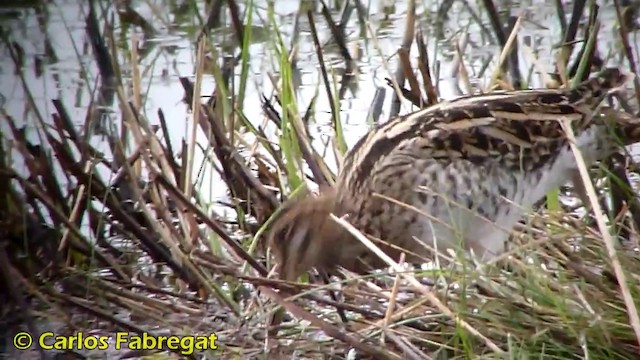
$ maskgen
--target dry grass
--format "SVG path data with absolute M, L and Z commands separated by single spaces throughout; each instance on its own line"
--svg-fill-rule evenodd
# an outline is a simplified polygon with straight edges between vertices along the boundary
M 595 216 L 579 216 L 550 195 L 550 208 L 531 215 L 513 234 L 514 250 L 497 264 L 476 264 L 460 257 L 448 269 L 407 271 L 391 261 L 391 270 L 360 278 L 350 273 L 326 286 L 315 280 L 289 285 L 272 279 L 268 252 L 260 241 L 282 198 L 305 189 L 312 179 L 318 185 L 333 184 L 333 175 L 319 152 L 310 144 L 308 125 L 316 103 L 298 104 L 292 82 L 296 44 L 284 44 L 274 17 L 270 19 L 274 57 L 280 65 L 279 75 L 270 77 L 276 90 L 262 102 L 266 121 L 280 137 L 270 138 L 258 119 L 248 119 L 243 110 L 248 71 L 251 16 L 241 19 L 234 1 L 229 1 L 235 35 L 239 41 L 237 58 L 224 60 L 217 52 L 204 25 L 198 43 L 195 79 L 180 79 L 193 115 L 188 137 L 183 144 L 171 144 L 163 111 L 157 113 L 159 127 L 152 126 L 141 110 L 142 73 L 138 67 L 136 39 L 126 55 L 116 47 L 111 23 L 97 25 L 96 13 L 88 15 L 89 32 L 107 28 L 106 33 L 92 33 L 94 50 L 104 81 L 116 99 L 124 126 L 121 133 L 106 137 L 113 157 L 106 157 L 75 129 L 64 99 L 55 99 L 51 118 L 40 115 L 40 134 L 43 146 L 28 139 L 17 121 L 2 110 L 0 116 L 11 128 L 10 134 L 0 134 L 0 235 L 0 285 L 4 287 L 2 315 L 37 333 L 40 320 L 63 324 L 65 332 L 99 328 L 107 334 L 117 330 L 163 334 L 218 334 L 220 348 L 205 355 L 230 357 L 263 356 L 269 346 L 271 355 L 314 359 L 331 354 L 340 359 L 355 351 L 365 358 L 410 359 L 503 358 L 548 358 L 631 359 L 640 353 L 638 320 L 640 259 L 633 246 L 622 246 L 612 234 L 622 234 L 633 243 L 637 237 L 636 210 L 625 176 L 593 191 L 588 173 L 581 172 Z M 439 89 L 420 29 L 409 11 L 398 69 L 388 80 L 398 100 L 406 99 L 418 106 L 436 103 Z M 319 15 L 302 7 L 297 17 L 306 17 L 311 25 L 325 94 L 330 99 L 335 139 L 331 151 L 341 158 L 346 148 L 338 106 L 341 87 L 353 80 L 346 75 L 338 82 L 323 59 L 322 45 L 314 27 Z M 195 160 L 197 131 L 206 135 L 205 162 L 217 171 L 225 183 L 231 202 L 225 215 L 200 195 Z M 524 77 L 510 64 L 520 19 L 513 19 L 511 33 L 496 35 L 504 40 L 498 63 L 492 65 L 490 88 L 515 88 Z M 576 60 L 568 61 L 573 49 L 560 48 L 557 79 L 583 78 L 593 61 L 593 42 L 585 41 Z M 354 61 L 344 37 L 344 25 L 332 21 L 327 7 L 322 12 L 346 64 Z M 295 317 L 282 324 L 277 338 L 267 339 L 267 320 L 279 304 Z M 209 101 L 201 101 L 200 90 L 205 70 L 214 75 L 217 85 Z M 456 76 L 471 89 L 469 74 L 461 58 Z M 584 38 L 595 39 L 598 21 L 591 8 L 593 20 Z M 573 18 L 563 38 L 568 45 L 576 35 Z M 240 66 L 240 80 L 227 80 L 226 70 Z M 221 5 L 213 1 L 206 22 L 210 25 Z M 132 66 L 131 83 L 125 83 L 120 66 Z M 16 49 L 5 33 L 3 41 L 18 64 Z M 413 66 L 409 51 L 414 38 L 419 52 Z M 611 205 L 605 215 L 598 204 L 612 197 Z M 349 324 L 340 322 L 336 308 L 347 313 Z M 285 289 L 299 294 L 284 300 L 279 291 Z M 91 108 L 96 110 L 101 103 L 97 95 Z M 23 80 L 23 88 L 28 95 L 31 86 Z M 621 170 L 607 161 L 609 171 Z M 337 301 L 328 290 L 338 291 Z M 593 170 L 594 179 L 604 178 Z M 405 79 L 411 90 L 402 88 Z

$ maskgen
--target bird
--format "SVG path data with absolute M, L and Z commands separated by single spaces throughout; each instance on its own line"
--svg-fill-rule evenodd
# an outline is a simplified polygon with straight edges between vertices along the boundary
M 577 170 L 577 164 L 562 122 L 569 123 L 587 167 L 619 150 L 621 146 L 640 141 L 640 119 L 622 110 L 615 110 L 602 101 L 609 95 L 622 91 L 635 75 L 621 68 L 608 67 L 572 88 L 516 90 L 466 96 L 447 101 L 397 117 L 370 130 L 344 156 L 334 186 L 320 189 L 317 195 L 310 193 L 288 199 L 273 217 L 266 237 L 275 257 L 280 279 L 292 281 L 313 268 L 331 273 L 339 267 L 358 273 L 386 267 L 384 262 L 330 215 L 346 220 L 396 261 L 403 252 L 407 262 L 420 262 L 433 257 L 433 249 L 443 252 L 447 249 L 468 251 L 484 262 L 503 254 L 510 232 L 527 212 L 551 190 L 568 182 Z

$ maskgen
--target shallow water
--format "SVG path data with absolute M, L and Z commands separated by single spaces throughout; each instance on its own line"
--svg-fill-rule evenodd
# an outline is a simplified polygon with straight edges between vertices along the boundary
M 85 28 L 84 15 L 88 10 L 88 3 L 72 1 L 56 1 L 37 7 L 0 7 L 0 23 L 7 33 L 9 41 L 19 44 L 23 54 L 19 77 L 5 43 L 0 44 L 0 103 L 8 115 L 25 123 L 30 139 L 37 141 L 36 128 L 40 126 L 33 111 L 28 110 L 27 88 L 32 95 L 37 109 L 48 124 L 53 108 L 50 99 L 61 99 L 75 121 L 79 131 L 83 132 L 88 105 L 99 81 L 97 68 Z M 114 16 L 116 36 L 125 80 L 129 80 L 131 69 L 128 61 L 122 61 L 134 35 L 140 42 L 143 102 L 144 113 L 152 124 L 158 124 L 157 111 L 161 108 L 168 120 L 170 141 L 175 144 L 187 134 L 191 117 L 184 102 L 179 77 L 193 75 L 198 21 L 193 10 L 184 11 L 175 0 L 135 1 L 132 6 L 157 30 L 153 36 L 145 36 L 139 28 L 125 27 Z M 381 121 L 388 118 L 392 91 L 384 81 L 397 66 L 395 53 L 401 43 L 406 19 L 406 2 L 393 5 L 393 1 L 362 2 L 368 9 L 368 21 L 363 32 L 354 10 L 347 24 L 348 48 L 357 60 L 356 79 L 340 101 L 340 117 L 344 125 L 348 145 L 353 145 L 368 129 L 367 115 L 377 89 L 383 88 L 386 94 Z M 418 20 L 427 40 L 429 54 L 433 69 L 439 69 L 440 95 L 444 98 L 456 98 L 458 84 L 453 80 L 455 43 L 465 38 L 464 61 L 473 84 L 483 88 L 489 71 L 485 71 L 482 78 L 478 79 L 478 73 L 489 60 L 489 70 L 494 68 L 500 50 L 481 5 L 457 0 L 447 13 L 441 36 L 436 38 L 437 2 L 423 1 L 418 4 Z M 251 73 L 243 111 L 254 124 L 263 124 L 264 116 L 259 105 L 262 93 L 270 97 L 273 89 L 268 76 L 277 75 L 279 66 L 267 22 L 268 1 L 255 1 L 250 62 Z M 304 109 L 318 90 L 318 100 L 311 130 L 317 135 L 315 145 L 321 147 L 332 134 L 330 108 L 321 80 L 318 63 L 306 17 L 301 15 L 298 48 L 299 53 L 294 79 L 300 111 Z M 552 48 L 561 38 L 555 7 L 544 1 L 511 2 L 508 12 L 512 15 L 523 15 L 523 21 L 517 38 L 521 48 L 527 44 L 536 55 L 538 66 L 552 72 L 554 65 Z M 118 104 L 113 100 L 105 104 L 107 111 L 101 118 L 92 120 L 93 145 L 107 154 L 111 153 L 100 132 L 107 128 L 120 129 Z M 339 87 L 345 64 L 335 46 L 331 46 L 331 34 L 316 10 L 316 21 L 321 42 L 325 45 L 325 60 Z M 285 44 L 290 44 L 299 5 L 299 1 L 275 1 L 274 10 Z M 620 46 L 614 27 L 615 14 L 608 4 L 601 9 L 602 30 L 600 51 L 605 58 L 610 44 L 614 53 Z M 229 28 L 232 21 L 227 17 L 222 20 L 226 26 L 216 31 L 213 39 L 219 43 L 221 54 L 228 56 L 238 52 Z M 203 186 L 205 197 L 218 198 L 225 194 L 221 186 Z M 205 75 L 201 94 L 210 95 L 214 87 L 213 75 Z M 532 65 L 532 56 L 521 56 L 520 66 L 525 77 Z M 528 82 L 534 87 L 543 86 L 535 70 Z M 215 173 L 204 178 L 204 183 L 215 185 L 219 180 Z M 109 2 L 100 2 L 110 18 L 115 10 Z M 205 16 L 204 3 L 197 2 L 200 15 Z M 331 167 L 337 169 L 332 156 L 326 156 Z M 339 7 L 332 10 L 334 19 L 339 19 Z M 474 19 L 471 12 L 482 19 L 481 27 Z M 240 1 L 241 14 L 248 3 Z M 401 113 L 411 111 L 410 106 L 403 106 Z M 371 35 L 368 26 L 375 31 L 375 40 Z M 7 133 L 4 125 L 0 123 L 0 129 Z M 418 53 L 414 43 L 412 54 Z M 239 77 L 239 65 L 234 74 Z M 204 145 L 204 136 L 198 138 Z

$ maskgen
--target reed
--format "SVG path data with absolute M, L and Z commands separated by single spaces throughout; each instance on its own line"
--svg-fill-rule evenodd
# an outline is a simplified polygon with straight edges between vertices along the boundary
M 377 55 L 393 97 L 390 110 L 384 113 L 384 87 L 379 89 L 365 118 L 373 125 L 388 115 L 434 104 L 441 100 L 440 64 L 449 61 L 431 53 L 427 45 L 434 40 L 421 19 L 423 6 L 412 1 L 405 19 L 404 38 L 395 54 L 384 54 L 363 1 L 346 2 L 338 15 L 333 2 L 302 2 L 296 18 L 310 29 L 318 76 L 314 97 L 304 102 L 296 92 L 300 36 L 288 43 L 270 1 L 265 8 L 256 1 L 212 1 L 202 14 L 197 1 L 155 12 L 164 20 L 170 15 L 198 25 L 192 27 L 194 75 L 179 77 L 188 111 L 183 142 L 171 142 L 165 104 L 154 114 L 145 110 L 154 63 L 136 35 L 128 39 L 117 27 L 139 27 L 147 37 L 158 31 L 130 6 L 122 8 L 116 22 L 97 2 L 87 6 L 87 28 L 95 59 L 81 80 L 92 96 L 85 119 L 77 119 L 69 109 L 74 99 L 54 98 L 49 114 L 40 113 L 32 94 L 34 85 L 22 77 L 19 83 L 36 124 L 37 140 L 27 135 L 24 122 L 0 108 L 0 117 L 9 131 L 0 134 L 0 289 L 0 315 L 22 314 L 18 322 L 35 332 L 39 320 L 59 321 L 75 331 L 101 327 L 107 334 L 120 329 L 137 333 L 218 334 L 220 349 L 198 355 L 229 358 L 250 356 L 347 357 L 354 352 L 366 358 L 396 359 L 459 358 L 552 358 L 634 359 L 640 351 L 640 321 L 636 310 L 640 303 L 640 264 L 635 245 L 618 241 L 617 234 L 634 240 L 640 221 L 640 208 L 625 170 L 636 166 L 628 154 L 617 155 L 596 169 L 581 169 L 575 188 L 558 189 L 512 233 L 514 249 L 493 264 L 477 264 L 465 258 L 454 258 L 448 269 L 407 268 L 390 260 L 390 269 L 362 277 L 346 272 L 327 283 L 314 272 L 295 283 L 280 282 L 273 277 L 270 252 L 262 239 L 283 200 L 333 184 L 336 169 L 329 160 L 333 156 L 337 164 L 348 148 L 341 108 L 348 85 L 358 81 L 358 58 L 348 26 L 355 27 Z M 542 66 L 531 49 L 516 42 L 522 19 L 503 15 L 492 1 L 483 1 L 483 7 L 470 18 L 491 24 L 479 24 L 485 40 L 496 38 L 500 50 L 481 67 L 471 66 L 461 45 L 453 80 L 469 91 L 526 87 L 530 80 L 518 59 L 525 58 L 535 67 Z M 600 16 L 595 2 L 576 2 L 571 13 L 557 2 L 562 34 L 558 40 L 556 72 L 549 77 L 564 86 L 586 78 L 599 59 Z M 267 74 L 272 91 L 261 94 L 261 118 L 249 113 L 253 61 L 267 61 L 275 67 Z M 623 59 L 636 72 L 631 30 L 620 1 L 615 1 Z M 251 49 L 258 21 L 266 26 L 268 59 L 253 59 Z M 22 65 L 20 45 L 11 34 L 0 30 L 0 41 L 18 70 Z M 330 141 L 321 142 L 313 126 L 321 112 L 330 112 Z M 282 306 L 291 316 L 278 326 L 278 337 L 268 336 L 268 318 Z M 565 194 L 582 198 L 591 214 L 568 207 L 561 199 Z M 110 128 L 101 127 L 104 106 L 115 110 L 118 122 Z M 202 195 L 224 185 L 227 199 L 216 201 Z M 467 2 L 446 1 L 442 9 L 471 9 Z M 640 82 L 635 81 L 636 100 L 640 100 Z M 106 141 L 98 145 L 92 138 L 97 133 Z M 204 87 L 213 83 L 213 92 L 203 95 Z M 574 50 L 575 40 L 583 40 L 580 49 Z M 346 313 L 346 325 L 338 316 Z

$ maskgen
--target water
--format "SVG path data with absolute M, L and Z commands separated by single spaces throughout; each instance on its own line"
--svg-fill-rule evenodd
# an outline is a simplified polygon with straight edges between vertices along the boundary
M 90 105 L 99 83 L 98 72 L 84 24 L 89 2 L 69 1 L 53 1 L 45 5 L 13 7 L 0 5 L 0 24 L 9 41 L 18 44 L 24 61 L 17 68 L 4 39 L 0 44 L 0 106 L 6 114 L 25 126 L 28 138 L 35 143 L 40 143 L 39 129 L 52 124 L 50 114 L 56 112 L 50 100 L 61 99 L 80 133 L 89 132 L 92 145 L 110 157 L 111 151 L 101 132 L 118 131 L 122 125 L 117 100 L 111 99 L 104 104 L 105 113 L 85 127 Z M 183 2 L 166 0 L 133 1 L 133 8 L 154 26 L 156 33 L 149 37 L 139 29 L 126 26 L 119 21 L 110 2 L 98 2 L 115 21 L 115 37 L 126 90 L 130 93 L 131 67 L 128 52 L 134 35 L 141 44 L 139 69 L 142 74 L 142 112 L 153 125 L 158 125 L 157 111 L 161 109 L 168 120 L 169 136 L 174 146 L 189 134 L 191 119 L 179 78 L 185 76 L 192 78 L 195 70 L 196 37 L 200 24 L 192 8 L 184 11 Z M 383 87 L 387 91 L 381 119 L 388 118 L 392 90 L 385 85 L 385 77 L 392 77 L 397 65 L 395 53 L 402 41 L 407 4 L 381 0 L 363 3 L 368 10 L 368 25 L 375 31 L 375 40 L 367 27 L 363 33 L 354 10 L 346 28 L 349 49 L 356 60 L 355 80 L 340 101 L 340 116 L 344 126 L 348 145 L 352 146 L 370 127 L 366 117 L 377 89 Z M 485 88 L 488 74 L 495 68 L 500 49 L 491 39 L 495 37 L 479 3 L 456 1 L 444 18 L 435 15 L 439 5 L 431 1 L 421 1 L 418 7 L 419 23 L 427 38 L 428 50 L 433 67 L 439 69 L 440 95 L 444 98 L 458 97 L 460 85 L 451 75 L 455 70 L 456 44 L 466 38 L 463 61 L 476 88 Z M 538 70 L 552 72 L 555 64 L 553 47 L 560 42 L 561 33 L 554 7 L 546 1 L 531 0 L 510 3 L 509 13 L 524 16 L 518 36 L 519 47 L 529 46 L 537 61 L 527 54 L 520 57 L 520 66 L 527 82 L 536 87 L 544 85 Z M 279 65 L 275 56 L 273 34 L 268 31 L 268 1 L 256 1 L 249 64 L 251 70 L 243 113 L 256 125 L 264 124 L 265 118 L 259 105 L 263 94 L 269 97 L 274 90 L 269 76 L 277 76 Z M 304 14 L 300 19 L 298 59 L 294 77 L 299 108 L 302 112 L 318 91 L 318 98 L 311 128 L 319 153 L 332 134 L 329 102 L 321 82 L 320 70 L 307 20 Z M 600 52 L 604 58 L 611 57 L 609 64 L 621 63 L 620 46 L 611 1 L 601 8 Z M 326 24 L 316 10 L 316 21 L 321 43 L 326 44 L 324 55 L 330 73 L 334 75 L 338 88 L 346 66 L 335 46 L 331 45 L 331 36 Z M 300 1 L 278 1 L 273 6 L 285 44 L 290 44 Z M 213 38 L 224 56 L 235 55 L 238 51 L 230 32 L 231 21 L 227 16 L 221 29 L 215 31 Z M 217 173 L 209 171 L 203 177 L 202 196 L 211 199 L 224 199 L 226 192 Z M 204 76 L 202 95 L 210 95 L 215 85 L 213 75 Z M 6 137 L 11 138 L 4 115 L 0 115 L 0 129 Z M 13 165 L 22 173 L 26 172 L 20 157 L 16 155 Z M 197 0 L 197 12 L 205 17 L 205 4 Z M 440 35 L 434 25 L 439 19 L 445 21 Z M 330 153 L 326 160 L 335 172 L 337 166 Z M 539 67 L 529 79 L 526 75 L 535 62 Z M 480 79 L 476 80 L 487 61 L 490 67 Z M 106 180 L 112 174 L 102 167 L 99 172 Z M 481 27 L 470 13 L 475 12 L 482 20 Z M 205 135 L 199 134 L 198 141 L 206 147 Z M 247 1 L 239 1 L 241 14 L 246 7 Z M 333 19 L 338 19 L 339 9 L 332 9 Z M 411 107 L 404 104 L 401 113 L 410 111 Z M 36 113 L 42 114 L 44 123 L 40 123 Z M 637 33 L 632 33 L 632 41 L 636 44 Z M 201 153 L 197 152 L 198 162 L 203 160 Z M 237 66 L 235 76 L 239 78 L 240 70 Z M 418 53 L 414 44 L 411 55 Z M 32 96 L 34 108 L 29 105 Z
M 51 99 L 61 99 L 76 123 L 78 131 L 98 133 L 105 128 L 120 129 L 120 117 L 117 102 L 112 99 L 104 105 L 111 111 L 92 121 L 92 126 L 84 130 L 88 106 L 98 84 L 98 72 L 85 28 L 84 15 L 88 10 L 88 3 L 72 1 L 55 1 L 41 7 L 3 8 L 0 22 L 11 40 L 20 45 L 24 60 L 20 69 L 24 83 L 16 73 L 16 68 L 4 43 L 0 48 L 0 102 L 8 115 L 23 122 L 30 140 L 38 142 L 37 128 L 41 126 L 32 110 L 28 110 L 27 89 L 33 96 L 37 110 L 49 125 L 53 108 Z M 139 28 L 125 27 L 115 15 L 115 34 L 125 82 L 130 80 L 131 68 L 128 53 L 134 34 L 142 46 L 139 67 L 142 74 L 143 113 L 152 124 L 158 124 L 157 110 L 163 111 L 170 127 L 168 136 L 175 145 L 188 133 L 191 116 L 183 99 L 184 93 L 178 79 L 182 76 L 192 77 L 195 70 L 195 37 L 199 29 L 194 11 L 184 11 L 179 1 L 158 0 L 133 2 L 134 9 L 154 26 L 156 33 L 149 38 Z M 354 10 L 346 27 L 349 49 L 357 60 L 356 79 L 340 101 L 340 116 L 344 125 L 348 145 L 352 145 L 370 128 L 366 116 L 377 88 L 382 87 L 387 91 L 381 119 L 388 118 L 392 89 L 384 84 L 397 65 L 395 53 L 401 43 L 406 19 L 406 4 L 394 4 L 389 1 L 371 1 L 363 5 L 368 9 L 369 25 L 375 32 L 375 40 L 367 27 L 361 28 Z M 470 77 L 479 88 L 485 88 L 487 77 L 476 81 L 480 69 L 490 60 L 490 70 L 494 68 L 500 49 L 490 39 L 495 38 L 479 4 L 456 2 L 447 13 L 441 37 L 435 38 L 438 3 L 425 1 L 418 5 L 419 23 L 425 34 L 432 66 L 440 70 L 440 94 L 444 99 L 460 95 L 451 76 L 456 43 L 466 37 L 464 64 L 470 71 Z M 274 41 L 268 29 L 268 1 L 256 1 L 250 55 L 250 78 L 243 112 L 255 124 L 264 124 L 264 116 L 259 106 L 261 95 L 271 96 L 273 87 L 269 77 L 278 75 L 278 65 L 274 50 Z M 305 14 L 300 17 L 299 54 L 294 76 L 300 111 L 304 111 L 317 90 L 319 94 L 312 130 L 317 138 L 314 144 L 320 148 L 332 136 L 330 108 L 321 80 L 318 62 Z M 554 64 L 551 47 L 559 42 L 561 35 L 554 7 L 543 1 L 524 1 L 510 5 L 510 14 L 524 17 L 518 38 L 519 45 L 528 44 L 545 71 L 552 71 Z M 321 43 L 325 44 L 325 60 L 338 85 L 346 66 L 335 46 L 331 46 L 331 35 L 325 23 L 318 14 L 316 20 Z M 299 1 L 277 1 L 274 5 L 275 15 L 286 44 L 290 45 Z M 226 16 L 222 30 L 216 30 L 213 39 L 221 45 L 222 55 L 238 54 L 230 28 L 231 20 Z M 618 46 L 612 28 L 614 12 L 605 8 L 602 12 L 603 29 L 600 36 L 613 40 L 602 42 Z M 205 186 L 202 190 L 206 199 L 224 197 L 224 188 L 217 186 Z M 215 85 L 213 75 L 204 75 L 202 95 L 210 95 Z M 111 154 L 103 136 L 92 135 L 92 144 L 100 150 Z M 531 57 L 522 56 L 520 65 L 526 75 L 532 64 Z M 220 181 L 215 173 L 210 173 L 203 179 L 205 184 L 215 184 Z M 113 17 L 114 7 L 108 2 L 99 2 L 107 10 L 108 18 Z M 530 80 L 532 86 L 544 85 L 534 73 Z M 199 14 L 205 16 L 204 4 L 197 1 Z M 333 170 L 337 169 L 333 156 L 326 157 Z M 482 18 L 482 28 L 473 18 L 471 11 Z M 334 19 L 339 19 L 339 7 L 332 10 Z M 239 4 L 242 13 L 247 5 L 242 0 Z M 405 104 L 400 113 L 412 110 Z M 234 73 L 238 79 L 241 69 L 237 67 Z M 130 96 L 130 84 L 124 84 Z M 197 139 L 204 145 L 204 135 Z M 412 54 L 418 53 L 414 43 Z M 0 129 L 7 134 L 4 123 Z

